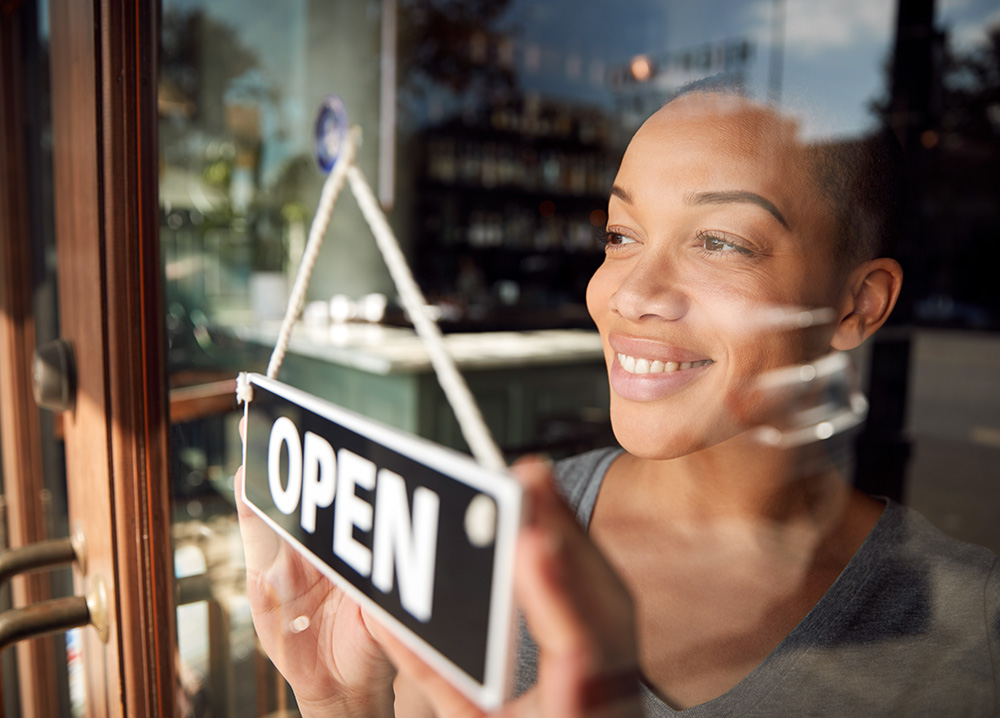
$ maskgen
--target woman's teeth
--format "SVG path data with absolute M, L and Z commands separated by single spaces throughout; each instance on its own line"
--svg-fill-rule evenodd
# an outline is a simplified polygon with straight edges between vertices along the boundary
M 637 358 L 620 353 L 616 355 L 619 362 L 626 372 L 634 374 L 669 373 L 705 366 L 714 362 L 710 359 L 684 362 L 664 362 L 657 360 L 652 361 L 642 358 Z

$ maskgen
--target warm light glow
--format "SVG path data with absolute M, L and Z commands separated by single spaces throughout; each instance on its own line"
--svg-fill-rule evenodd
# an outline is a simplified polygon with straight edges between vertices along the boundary
M 642 82 L 647 81 L 653 75 L 653 66 L 650 58 L 644 55 L 638 55 L 630 62 L 630 69 L 633 76 L 637 81 Z

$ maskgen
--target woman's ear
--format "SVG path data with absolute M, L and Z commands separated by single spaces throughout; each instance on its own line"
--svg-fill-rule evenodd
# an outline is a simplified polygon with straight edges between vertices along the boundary
M 882 326 L 887 319 L 895 305 L 901 288 L 903 273 L 898 261 L 888 258 L 879 258 L 861 263 L 848 276 L 840 309 L 839 322 L 831 342 L 832 348 L 843 351 L 855 348 Z

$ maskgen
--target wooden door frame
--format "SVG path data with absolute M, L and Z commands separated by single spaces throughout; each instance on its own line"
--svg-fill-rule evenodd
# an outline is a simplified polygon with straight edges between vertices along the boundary
M 32 229 L 28 190 L 30 186 L 24 127 L 28 114 L 25 107 L 23 42 L 26 11 L 22 2 L 7 2 L 0 9 L 0 209 L 0 450 L 2 454 L 8 547 L 24 546 L 46 539 L 46 523 L 42 495 L 44 483 L 40 415 L 32 396 L 32 355 L 37 343 L 32 299 L 33 293 Z M 16 646 L 20 705 L 24 716 L 54 716 L 58 708 L 58 694 L 53 666 L 56 659 L 55 645 L 50 639 L 23 641 Z M 50 580 L 46 574 L 16 576 L 12 582 L 13 606 L 25 606 L 50 598 Z
M 154 0 L 51 0 L 50 15 L 54 171 L 61 335 L 73 343 L 77 360 L 77 405 L 64 419 L 70 522 L 81 528 L 87 542 L 87 564 L 77 583 L 79 592 L 99 576 L 108 587 L 112 623 L 108 645 L 102 646 L 93 630 L 85 634 L 89 716 L 173 716 L 175 712 L 175 617 L 173 595 L 164 328 L 159 236 L 157 118 L 158 3 Z

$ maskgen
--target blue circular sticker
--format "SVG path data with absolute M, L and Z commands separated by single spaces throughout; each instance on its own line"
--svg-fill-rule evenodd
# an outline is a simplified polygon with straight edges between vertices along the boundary
M 315 129 L 316 157 L 320 169 L 325 173 L 329 173 L 337 161 L 346 140 L 349 127 L 346 109 L 342 100 L 337 95 L 328 95 L 321 106 L 316 120 Z

